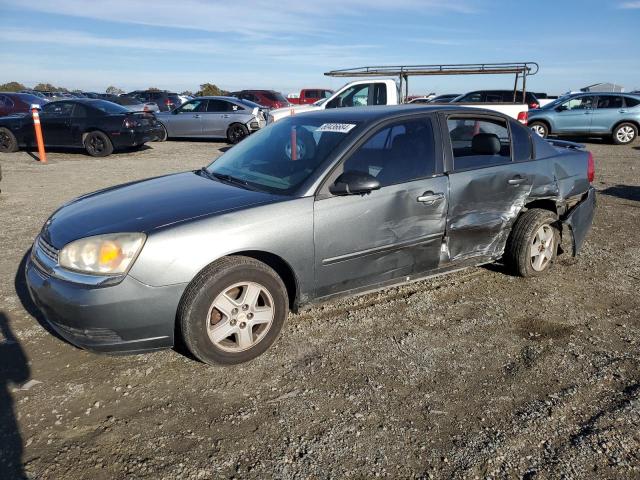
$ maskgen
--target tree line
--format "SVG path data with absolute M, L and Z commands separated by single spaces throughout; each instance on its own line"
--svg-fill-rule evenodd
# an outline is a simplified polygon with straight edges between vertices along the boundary
M 0 84 L 0 92 L 17 92 L 25 90 L 45 91 L 54 92 L 69 92 L 67 93 L 82 92 L 79 90 L 71 90 L 64 87 L 56 86 L 49 83 L 38 83 L 32 89 L 19 82 L 12 81 L 4 84 Z M 187 90 L 180 93 L 181 95 L 200 96 L 220 96 L 229 95 L 230 92 L 222 89 L 211 83 L 205 83 L 200 85 L 200 89 L 195 93 Z M 105 89 L 105 94 L 117 95 L 124 94 L 125 91 L 115 86 L 110 86 Z M 156 87 L 150 87 L 145 90 L 156 91 L 161 91 Z

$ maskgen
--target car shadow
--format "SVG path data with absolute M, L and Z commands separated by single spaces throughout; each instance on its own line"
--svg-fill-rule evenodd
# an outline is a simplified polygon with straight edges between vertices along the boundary
M 50 153 L 76 154 L 85 156 L 91 158 L 105 158 L 103 157 L 91 157 L 83 148 L 77 147 L 47 147 L 45 152 Z M 142 146 L 120 148 L 114 151 L 108 156 L 116 156 L 129 153 L 149 150 L 154 148 L 147 144 L 141 145 Z M 28 147 L 19 149 L 26 153 L 35 160 L 40 161 L 37 148 L 33 147 Z
M 220 143 L 227 142 L 227 138 L 212 138 L 190 137 L 181 137 L 179 138 L 170 138 L 166 141 L 171 142 L 182 142 L 203 143 Z
M 628 185 L 615 185 L 599 191 L 598 193 L 604 195 L 611 196 L 623 199 L 636 201 L 640 202 L 640 186 Z
M 35 304 L 32 299 L 27 287 L 25 269 L 27 260 L 31 252 L 30 248 L 25 254 L 21 261 L 14 277 L 14 288 L 17 295 L 22 306 L 28 314 L 34 318 L 40 325 L 43 328 L 50 334 L 64 342 L 68 343 L 65 339 L 58 334 L 49 324 L 42 313 Z
M 0 310 L 0 479 L 27 479 L 22 463 L 23 445 L 14 409 L 14 402 L 9 388 L 10 384 L 17 385 L 23 385 L 30 377 L 30 370 L 27 357 L 19 342 L 11 330 L 7 316 Z

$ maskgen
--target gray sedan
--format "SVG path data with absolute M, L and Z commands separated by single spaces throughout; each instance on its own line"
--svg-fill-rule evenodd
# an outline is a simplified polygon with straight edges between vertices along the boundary
M 33 298 L 55 331 L 79 347 L 102 352 L 138 352 L 173 346 L 176 332 L 196 357 L 207 363 L 232 364 L 247 361 L 263 353 L 277 339 L 290 309 L 340 296 L 355 294 L 501 259 L 512 272 L 524 276 L 544 275 L 560 251 L 578 253 L 594 217 L 594 158 L 577 145 L 565 142 L 554 146 L 514 120 L 494 112 L 460 107 L 399 106 L 343 108 L 290 116 L 258 132 L 232 148 L 206 168 L 112 187 L 74 200 L 53 213 L 37 237 L 26 265 L 26 279 Z
M 185 103 L 171 111 L 156 114 L 158 121 L 163 125 L 166 135 L 163 139 L 185 137 L 226 138 L 232 144 L 237 143 L 251 133 L 256 131 L 265 126 L 265 117 L 260 106 L 252 102 L 231 97 L 211 97 L 199 97 Z

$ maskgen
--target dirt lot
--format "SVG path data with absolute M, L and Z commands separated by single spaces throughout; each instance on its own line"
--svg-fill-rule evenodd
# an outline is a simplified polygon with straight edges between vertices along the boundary
M 5 341 L 0 345 L 0 478 L 13 479 L 23 469 L 32 478 L 60 479 L 161 478 L 529 478 L 640 478 L 640 147 L 617 147 L 597 142 L 588 144 L 597 161 L 598 208 L 594 226 L 581 257 L 560 262 L 545 278 L 525 280 L 504 274 L 499 267 L 471 269 L 453 275 L 325 305 L 291 316 L 276 346 L 254 362 L 233 368 L 210 368 L 172 350 L 130 357 L 99 356 L 79 350 L 50 335 L 34 316 L 18 272 L 21 260 L 47 216 L 60 204 L 80 194 L 122 182 L 200 167 L 216 156 L 225 144 L 169 142 L 99 160 L 78 153 L 51 153 L 49 166 L 39 165 L 26 153 L 0 154 L 3 178 L 0 184 L 0 323 Z

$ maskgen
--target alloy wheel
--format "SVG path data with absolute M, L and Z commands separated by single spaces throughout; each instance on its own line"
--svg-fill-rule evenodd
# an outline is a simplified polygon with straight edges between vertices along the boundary
M 531 127 L 533 131 L 541 137 L 544 138 L 546 134 L 546 129 L 543 125 L 539 124 L 535 124 Z
M 617 130 L 616 136 L 619 142 L 624 143 L 629 143 L 634 140 L 635 135 L 635 131 L 633 127 L 626 125 Z
M 539 272 L 545 270 L 553 257 L 554 241 L 554 233 L 553 228 L 549 225 L 542 225 L 537 231 L 532 241 L 530 251 L 531 265 L 534 270 Z
M 273 323 L 275 311 L 273 298 L 269 291 L 262 285 L 254 282 L 243 282 L 232 285 L 225 289 L 216 297 L 209 309 L 206 320 L 206 328 L 210 340 L 216 347 L 228 352 L 237 353 L 250 349 L 260 342 L 265 336 Z

